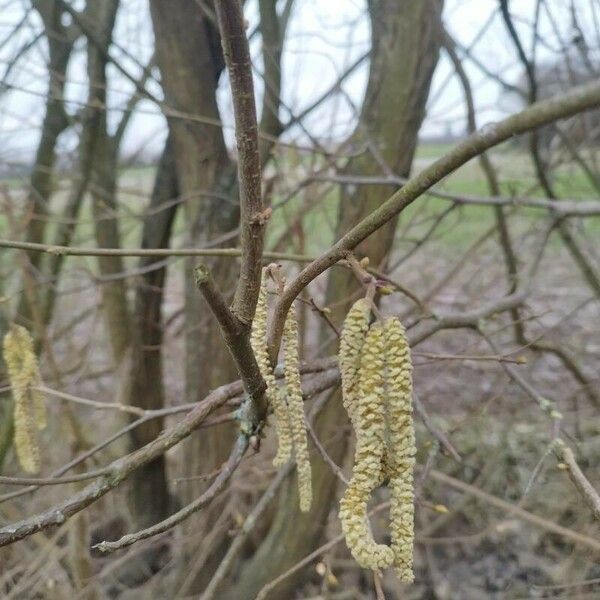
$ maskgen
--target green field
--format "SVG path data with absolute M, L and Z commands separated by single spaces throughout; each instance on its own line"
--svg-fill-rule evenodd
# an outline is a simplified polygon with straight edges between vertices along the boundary
M 321 252 L 326 244 L 333 240 L 333 230 L 338 209 L 339 195 L 337 191 L 332 191 L 318 204 L 307 213 L 302 196 L 291 201 L 280 212 L 276 212 L 270 224 L 269 231 L 271 239 L 277 239 L 285 226 L 298 212 L 303 211 L 306 253 Z M 434 235 L 435 239 L 457 249 L 468 247 L 474 240 L 493 224 L 495 219 L 493 207 L 466 205 L 457 208 L 442 221 Z M 490 155 L 497 172 L 502 194 L 508 197 L 518 197 L 526 193 L 532 197 L 543 197 L 544 193 L 534 185 L 535 177 L 530 158 L 527 154 L 508 148 L 501 148 Z M 403 212 L 398 235 L 409 240 L 417 239 L 428 231 L 436 218 L 450 206 L 449 201 L 426 195 L 417 200 Z M 438 189 L 453 194 L 483 196 L 490 195 L 487 182 L 477 161 L 473 160 L 449 176 L 438 185 Z M 585 174 L 577 165 L 569 164 L 555 169 L 553 173 L 553 183 L 560 197 L 571 199 L 594 199 L 598 194 Z M 547 216 L 546 212 L 539 209 L 522 207 L 515 211 L 511 208 L 506 209 L 511 221 L 511 230 L 524 231 L 535 221 Z M 420 146 L 417 150 L 413 173 L 422 169 L 451 148 L 451 145 L 435 144 Z M 584 227 L 594 233 L 600 231 L 600 218 L 587 218 Z
M 267 247 L 279 244 L 279 249 L 310 254 L 318 253 L 332 242 L 339 203 L 339 191 L 332 185 L 327 192 L 321 183 L 304 189 L 280 207 L 281 197 L 275 196 L 272 201 L 276 208 L 268 228 Z M 134 247 L 140 244 L 140 215 L 143 211 L 147 196 L 151 188 L 154 171 L 152 167 L 127 168 L 119 178 L 120 200 L 120 222 L 123 246 Z M 489 206 L 469 206 L 459 206 L 445 217 L 435 229 L 433 239 L 457 249 L 466 247 L 494 223 L 494 209 Z M 503 195 L 517 197 L 524 194 L 541 198 L 544 194 L 534 186 L 535 178 L 530 158 L 525 152 L 504 146 L 489 155 L 497 171 Z M 402 213 L 399 230 L 399 242 L 409 244 L 429 231 L 437 217 L 451 205 L 447 200 L 426 195 L 416 201 Z M 589 199 L 597 196 L 597 192 L 583 171 L 577 165 L 567 164 L 553 170 L 553 184 L 562 198 L 577 199 Z M 458 195 L 489 195 L 487 183 L 477 161 L 473 160 L 448 177 L 437 186 L 439 190 Z M 451 148 L 451 144 L 423 144 L 417 149 L 413 172 L 418 172 Z M 80 214 L 74 245 L 93 245 L 93 219 L 89 203 L 85 203 Z M 509 209 L 511 227 L 517 231 L 527 229 L 532 222 L 546 216 L 543 210 L 529 208 Z M 7 194 L 14 198 L 13 206 L 17 207 L 24 188 L 24 177 L 2 180 Z M 182 245 L 185 221 L 181 212 L 175 226 L 176 237 L 173 245 Z M 0 236 L 14 237 L 6 215 L 0 218 Z M 583 226 L 594 233 L 600 231 L 600 218 L 588 218 Z M 292 237 L 284 235 L 300 214 L 302 225 Z M 59 191 L 56 196 L 59 205 L 66 197 L 66 192 Z M 62 181 L 60 186 L 68 188 L 68 182 Z

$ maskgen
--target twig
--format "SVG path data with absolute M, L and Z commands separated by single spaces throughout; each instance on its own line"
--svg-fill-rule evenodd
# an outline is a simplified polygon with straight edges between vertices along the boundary
M 154 460 L 188 436 L 214 411 L 230 398 L 233 390 L 239 391 L 239 383 L 237 382 L 216 389 L 212 392 L 180 421 L 144 447 L 112 462 L 107 468 L 108 473 L 98 481 L 89 485 L 74 495 L 44 512 L 15 523 L 0 528 L 0 546 L 8 545 L 38 532 L 63 523 L 68 519 L 96 501 L 124 481 L 137 469 Z
M 541 528 L 556 534 L 570 541 L 570 542 L 584 546 L 596 552 L 600 552 L 600 541 L 593 538 L 561 526 L 553 522 L 538 516 L 487 493 L 475 487 L 436 470 L 430 470 L 430 477 L 434 480 L 476 497 L 488 504 Z
M 45 394 L 57 397 L 58 398 L 98 409 L 116 410 L 142 417 L 147 415 L 147 411 L 138 407 L 133 406 L 120 403 L 105 403 L 83 398 L 53 389 L 43 385 L 35 386 L 35 389 Z
M 555 409 L 555 403 L 542 396 L 514 367 L 505 363 L 501 363 L 502 368 L 507 374 L 530 398 L 536 402 L 541 410 L 547 414 L 553 421 L 554 425 L 558 425 L 563 416 Z M 478 326 L 478 331 L 494 352 L 499 353 L 499 348 L 491 337 L 487 335 L 482 326 Z
M 256 600 L 264 600 L 273 589 L 288 577 L 304 567 L 313 560 L 326 552 L 344 540 L 344 534 L 339 534 L 331 540 L 318 548 L 296 563 L 289 569 L 277 577 L 266 584 L 259 592 L 256 597 Z M 380 504 L 371 510 L 367 515 L 370 517 L 388 508 L 390 502 L 385 502 Z
M 475 361 L 485 361 L 504 362 L 521 365 L 526 363 L 526 359 L 518 357 L 514 359 L 503 355 L 471 355 L 449 354 L 440 354 L 424 352 L 413 352 L 412 355 L 415 356 L 423 357 L 435 360 L 452 360 Z
M 527 299 L 527 292 L 522 290 L 503 297 L 495 301 L 488 303 L 470 311 L 466 311 L 461 313 L 452 313 L 444 315 L 438 315 L 436 319 L 432 321 L 424 322 L 420 327 L 415 327 L 415 331 L 411 331 L 411 345 L 416 345 L 441 330 L 450 329 L 466 328 L 477 329 L 483 320 L 487 319 L 493 315 L 507 311 L 514 307 L 522 304 Z M 493 349 L 495 353 L 500 354 L 496 348 Z M 502 363 L 504 367 L 506 363 Z
M 376 595 L 377 600 L 385 600 L 385 596 L 384 591 L 382 585 L 381 576 L 378 571 L 373 571 L 374 584 Z
M 94 471 L 90 471 L 71 476 L 61 477 L 32 478 L 20 477 L 14 477 L 0 476 L 0 484 L 11 485 L 33 485 L 38 486 L 61 485 L 83 481 L 96 478 L 110 473 L 110 469 L 106 468 L 102 468 Z
M 177 484 L 194 481 L 205 481 L 212 478 L 216 476 L 221 472 L 223 467 L 222 466 L 208 473 L 192 476 L 187 477 L 175 478 L 173 481 L 174 484 Z
M 293 470 L 293 463 L 290 463 L 282 468 L 270 484 L 258 502 L 246 518 L 242 526 L 229 547 L 227 551 L 200 598 L 200 600 L 211 600 L 214 598 L 219 586 L 227 575 L 233 561 L 243 546 L 248 536 L 254 528 L 259 518 L 272 501 L 281 485 Z
M 554 445 L 554 450 L 557 457 L 566 467 L 569 477 L 583 498 L 590 508 L 596 520 L 600 520 L 600 497 L 592 485 L 581 470 L 570 447 L 565 444 L 562 440 L 557 439 Z
M 428 413 L 415 392 L 413 394 L 413 403 L 415 411 L 421 419 L 428 430 L 444 449 L 448 455 L 452 457 L 458 463 L 462 462 L 462 459 L 460 455 L 450 442 L 446 435 L 438 428 L 434 425 Z
M 70 246 L 52 245 L 14 240 L 0 240 L 0 247 L 10 249 L 25 250 L 31 252 L 41 252 L 53 255 L 76 256 L 110 256 L 133 257 L 224 257 L 237 258 L 242 255 L 243 250 L 238 248 L 109 248 L 87 248 Z M 311 262 L 315 257 L 296 254 L 276 252 L 264 252 L 263 259 L 299 262 Z
M 482 196 L 465 194 L 460 195 L 443 191 L 434 187 L 428 190 L 427 194 L 456 205 L 475 206 L 510 207 L 519 208 L 524 207 L 545 210 L 559 217 L 587 217 L 600 215 L 600 203 L 596 200 L 569 199 L 553 200 L 546 198 L 532 198 L 521 196 Z M 330 182 L 342 184 L 365 185 L 403 185 L 409 180 L 405 177 L 393 176 L 377 176 L 339 175 L 314 175 L 309 179 L 313 181 Z
M 311 307 L 312 311 L 317 313 L 326 323 L 332 330 L 335 334 L 338 339 L 341 334 L 333 321 L 330 316 L 330 310 L 327 308 L 322 308 L 318 306 L 313 297 L 308 300 L 308 303 Z
M 349 483 L 348 479 L 344 476 L 343 472 L 339 466 L 331 458 L 321 443 L 313 428 L 311 423 L 307 419 L 306 424 L 307 430 L 315 446 L 325 461 L 329 465 L 336 476 L 341 481 L 346 485 L 350 484 Z

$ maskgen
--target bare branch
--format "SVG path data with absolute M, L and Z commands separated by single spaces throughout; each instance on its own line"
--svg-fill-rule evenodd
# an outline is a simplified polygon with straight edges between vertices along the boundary
M 241 550 L 248 536 L 253 530 L 259 519 L 271 503 L 282 484 L 293 470 L 293 463 L 289 463 L 285 467 L 281 468 L 277 475 L 270 484 L 260 499 L 244 521 L 242 526 L 232 542 L 199 600 L 212 600 L 225 577 L 233 561 Z
M 70 246 L 50 245 L 12 240 L 0 240 L 0 247 L 47 253 L 52 255 L 77 256 L 115 256 L 148 257 L 184 257 L 203 256 L 236 258 L 241 256 L 243 251 L 237 248 L 110 248 L 82 248 Z M 262 258 L 276 260 L 288 260 L 298 262 L 310 262 L 315 259 L 309 256 L 275 252 L 265 252 Z
M 527 511 L 516 505 L 511 504 L 462 481 L 433 469 L 430 472 L 431 479 L 473 496 L 490 505 L 536 526 L 556 534 L 562 537 L 570 542 L 587 548 L 595 552 L 600 552 L 600 541 L 586 535 L 561 526 L 551 521 Z
M 587 217 L 600 215 L 600 203 L 596 200 L 568 199 L 554 200 L 547 198 L 531 198 L 519 196 L 514 197 L 497 195 L 485 196 L 449 193 L 434 187 L 426 192 L 438 198 L 460 205 L 521 207 L 527 207 L 546 210 L 559 217 Z M 320 175 L 311 177 L 311 181 L 325 181 L 343 184 L 366 185 L 378 184 L 383 185 L 404 185 L 409 179 L 396 176 L 359 176 L 344 174 L 346 175 Z
M 96 501 L 128 478 L 136 469 L 150 462 L 191 434 L 212 412 L 240 390 L 239 382 L 217 388 L 179 422 L 167 430 L 146 446 L 121 458 L 116 460 L 107 467 L 107 473 L 96 482 L 89 485 L 71 497 L 42 513 L 21 521 L 0 528 L 0 546 L 8 545 L 38 532 L 63 523 L 68 519 Z
M 443 178 L 486 150 L 512 137 L 526 132 L 561 118 L 564 118 L 600 105 L 600 83 L 596 82 L 578 87 L 566 94 L 532 104 L 522 111 L 500 122 L 486 125 L 458 145 L 454 149 L 412 178 L 376 210 L 354 227 L 320 257 L 303 269 L 293 281 L 288 285 L 276 307 L 275 316 L 270 333 L 270 349 L 272 357 L 280 344 L 285 317 L 295 298 L 309 283 L 341 259 L 361 242 L 404 209 Z
M 262 376 L 251 345 L 247 327 L 242 323 L 227 305 L 222 295 L 215 284 L 208 268 L 200 264 L 195 270 L 196 284 L 206 300 L 218 322 L 227 346 L 236 366 L 250 400 L 248 412 L 241 421 L 242 429 L 249 433 L 254 433 L 261 428 L 267 414 L 266 384 Z
M 581 470 L 572 451 L 562 440 L 558 439 L 554 446 L 555 453 L 557 457 L 566 467 L 569 476 L 576 488 L 590 508 L 595 518 L 600 521 L 600 497 L 597 492 Z
M 238 175 L 240 194 L 240 212 L 242 259 L 241 271 L 233 302 L 233 312 L 241 322 L 247 325 L 252 321 L 258 297 L 261 275 L 261 262 L 263 247 L 264 228 L 269 215 L 263 209 L 261 183 L 261 171 L 258 140 L 258 132 L 253 84 L 248 42 L 246 38 L 242 5 L 238 0 L 219 0 L 214 4 L 219 27 L 223 52 L 229 75 L 234 109 L 236 138 L 238 153 Z
M 223 489 L 241 462 L 249 444 L 246 434 L 241 434 L 235 443 L 229 458 L 210 487 L 198 498 L 187 506 L 160 523 L 136 533 L 123 536 L 120 540 L 113 542 L 101 542 L 93 547 L 104 553 L 112 552 L 124 548 L 142 540 L 161 534 L 171 529 L 211 502 Z

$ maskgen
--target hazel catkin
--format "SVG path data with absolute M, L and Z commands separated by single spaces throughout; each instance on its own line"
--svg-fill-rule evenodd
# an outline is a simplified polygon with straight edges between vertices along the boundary
M 24 471 L 31 473 L 39 473 L 41 461 L 37 430 L 46 427 L 46 415 L 44 401 L 42 394 L 34 388 L 40 384 L 41 380 L 38 363 L 34 350 L 33 341 L 26 328 L 14 324 L 3 339 L 3 354 L 14 398 L 14 444 L 19 462 Z
M 393 317 L 386 320 L 385 327 L 385 348 L 387 391 L 387 439 L 386 467 L 391 492 L 390 509 L 391 546 L 394 553 L 394 567 L 401 581 L 406 582 L 413 582 L 414 506 L 413 471 L 415 460 L 415 439 L 412 412 L 412 366 L 409 347 L 405 334 L 405 330 L 398 318 Z
M 358 564 L 364 568 L 378 569 L 390 566 L 395 558 L 392 549 L 384 544 L 375 543 L 371 532 L 367 516 L 367 504 L 372 491 L 379 485 L 385 440 L 384 367 L 384 337 L 382 328 L 378 325 L 373 325 L 367 333 L 362 350 L 358 375 L 357 401 L 352 418 L 356 433 L 355 461 L 351 480 L 340 503 L 339 514 L 347 545 Z
M 357 401 L 358 373 L 360 365 L 361 354 L 366 334 L 369 328 L 370 303 L 366 298 L 361 298 L 352 305 L 345 319 L 340 340 L 339 355 L 339 365 L 342 381 L 342 402 L 352 422 Z
M 272 405 L 275 417 L 275 425 L 278 441 L 277 453 L 273 461 L 274 466 L 282 466 L 291 459 L 292 451 L 292 438 L 289 419 L 284 395 L 277 385 L 274 373 L 270 362 L 266 338 L 267 334 L 267 271 L 265 267 L 262 272 L 261 285 L 251 332 L 251 345 L 256 357 L 261 373 L 267 385 L 267 401 Z
M 310 510 L 312 502 L 312 473 L 308 448 L 307 431 L 304 413 L 304 406 L 299 369 L 298 334 L 298 327 L 295 309 L 292 305 L 284 325 L 283 341 L 284 351 L 284 372 L 286 384 L 287 405 L 293 445 L 293 450 L 297 466 L 298 485 L 300 509 L 304 513 Z

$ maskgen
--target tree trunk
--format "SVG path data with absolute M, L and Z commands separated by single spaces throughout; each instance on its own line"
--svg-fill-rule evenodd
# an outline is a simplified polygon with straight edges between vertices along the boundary
M 368 152 L 352 160 L 346 169 L 349 175 L 381 175 L 382 161 L 396 174 L 405 176 L 409 173 L 433 73 L 437 60 L 441 38 L 440 30 L 441 0 L 374 0 L 369 3 L 373 44 L 372 59 L 366 96 L 355 137 L 359 142 L 368 140 L 375 145 L 379 159 Z M 331 469 L 320 457 L 313 454 L 313 509 L 306 515 L 299 512 L 295 483 L 289 480 L 281 495 L 277 512 L 268 534 L 256 553 L 244 566 L 237 581 L 220 597 L 224 600 L 252 600 L 263 586 L 306 556 L 320 542 L 336 495 L 337 480 Z M 394 188 L 382 186 L 348 186 L 342 193 L 338 218 L 337 237 L 344 233 L 388 198 Z M 320 415 L 315 430 L 338 465 L 342 463 L 347 444 L 344 436 L 339 436 L 340 424 L 345 421 L 338 393 L 334 394 Z M 383 266 L 391 248 L 396 224 L 394 220 L 361 245 L 357 251 L 370 257 L 371 264 Z M 358 288 L 352 275 L 342 269 L 333 269 L 330 275 L 327 293 L 327 303 L 346 297 Z M 289 598 L 306 575 L 301 571 L 284 580 L 268 598 Z M 345 304 L 334 313 L 339 322 L 348 308 Z

